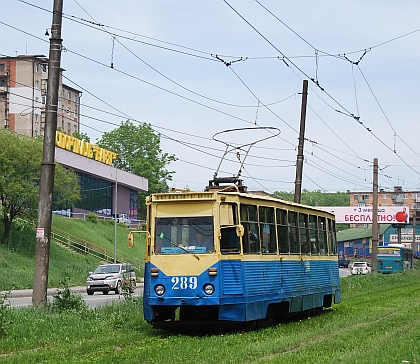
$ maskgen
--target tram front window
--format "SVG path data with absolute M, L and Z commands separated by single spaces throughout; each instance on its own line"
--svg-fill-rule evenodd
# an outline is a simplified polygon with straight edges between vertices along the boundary
M 214 251 L 213 216 L 205 216 L 203 217 L 174 217 L 156 218 L 155 239 L 155 243 L 154 250 L 155 254 L 162 254 L 211 253 Z

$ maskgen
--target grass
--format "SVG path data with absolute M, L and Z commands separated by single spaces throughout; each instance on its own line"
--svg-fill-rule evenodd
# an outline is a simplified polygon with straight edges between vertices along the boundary
M 214 333 L 203 331 L 199 334 L 177 334 L 153 329 L 143 319 L 141 300 L 130 300 L 92 310 L 55 312 L 48 309 L 36 310 L 31 308 L 9 309 L 10 323 L 7 329 L 7 336 L 0 341 L 0 363 L 156 363 L 353 363 L 420 363 L 420 290 L 414 289 L 420 279 L 420 270 L 413 270 L 404 274 L 355 276 L 342 279 L 342 302 L 315 316 L 300 316 L 281 324 L 254 331 L 218 332 Z
M 12 289 L 27 289 L 33 287 L 34 265 L 35 248 L 36 244 L 35 229 L 32 225 L 23 222 L 15 221 L 12 227 L 9 242 L 5 245 L 0 244 L 0 291 Z M 50 254 L 48 286 L 54 288 L 59 286 L 61 281 L 69 279 L 69 285 L 85 285 L 87 274 L 103 261 L 88 255 L 74 253 L 53 243 L 50 246 Z M 113 252 L 114 244 L 114 225 L 106 222 L 94 223 L 82 220 L 70 219 L 60 216 L 53 216 L 53 228 L 63 232 L 69 232 L 73 235 L 107 249 Z M 136 236 L 136 245 L 130 250 L 127 244 L 128 228 L 119 224 L 117 228 L 117 253 L 138 261 L 137 267 L 141 274 L 143 267 L 144 245 L 140 236 Z M 2 233 L 2 224 L 0 224 L 0 233 Z
M 356 276 L 341 279 L 342 302 L 315 316 L 302 315 L 284 323 L 255 331 L 211 332 L 203 330 L 198 334 L 185 334 L 155 330 L 144 321 L 141 300 L 125 300 L 112 305 L 91 310 L 85 309 L 55 310 L 50 307 L 43 309 L 24 308 L 16 309 L 7 306 L 7 297 L 0 300 L 3 304 L 0 314 L 0 325 L 4 324 L 4 334 L 0 341 L 0 363 L 189 363 L 323 363 L 349 363 L 353 364 L 376 363 L 420 363 L 420 291 L 417 287 L 420 280 L 419 261 L 416 268 L 403 274 Z M 20 251 L 20 259 L 16 250 L 20 244 L 16 244 L 9 258 L 29 265 L 30 252 Z M 50 267 L 59 268 L 51 261 Z M 0 268 L 2 279 L 5 272 Z M 68 253 L 81 259 L 79 255 Z

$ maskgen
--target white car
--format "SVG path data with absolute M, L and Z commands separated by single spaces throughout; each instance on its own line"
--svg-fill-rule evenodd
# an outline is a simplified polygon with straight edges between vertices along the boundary
M 351 275 L 363 274 L 364 275 L 371 273 L 371 267 L 370 263 L 364 262 L 354 262 L 351 268 Z

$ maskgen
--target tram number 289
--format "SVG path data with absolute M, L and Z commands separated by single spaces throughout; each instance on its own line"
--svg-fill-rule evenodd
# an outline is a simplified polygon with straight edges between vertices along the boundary
M 197 277 L 188 277 L 182 276 L 180 277 L 172 277 L 171 281 L 173 285 L 172 286 L 172 290 L 177 290 L 196 289 L 197 287 Z

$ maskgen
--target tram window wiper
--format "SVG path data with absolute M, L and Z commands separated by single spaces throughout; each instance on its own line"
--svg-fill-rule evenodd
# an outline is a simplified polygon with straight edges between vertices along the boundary
M 175 243 L 170 239 L 163 235 L 165 234 L 161 233 L 159 237 L 162 239 L 165 239 L 170 242 L 170 244 L 190 254 L 193 254 L 199 261 L 200 259 L 194 252 L 194 251 L 189 250 L 186 248 L 180 245 Z

